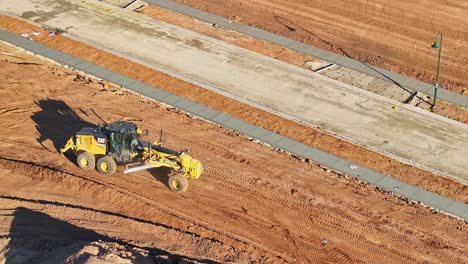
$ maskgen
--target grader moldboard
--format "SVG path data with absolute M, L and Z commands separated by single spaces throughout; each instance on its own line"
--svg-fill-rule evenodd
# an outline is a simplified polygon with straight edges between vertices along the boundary
M 73 136 L 69 139 L 64 147 L 59 151 L 63 154 L 69 150 L 72 150 L 76 156 L 76 161 L 78 166 L 85 171 L 89 171 L 95 168 L 102 174 L 108 176 L 114 173 L 117 168 L 117 164 L 121 164 L 125 165 L 124 173 L 128 173 L 160 167 L 167 167 L 176 172 L 175 175 L 169 176 L 168 184 L 171 189 L 176 192 L 183 192 L 187 190 L 188 186 L 188 179 L 199 179 L 202 173 L 203 169 L 201 162 L 193 158 L 187 154 L 188 150 L 178 152 L 162 147 L 162 130 L 159 142 L 150 143 L 139 140 L 139 136 L 145 132 L 134 124 L 126 121 L 118 121 L 107 125 L 95 127 L 86 127 L 82 128 Z

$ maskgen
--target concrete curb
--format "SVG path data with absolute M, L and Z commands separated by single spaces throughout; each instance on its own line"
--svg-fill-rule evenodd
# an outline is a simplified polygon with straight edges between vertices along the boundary
M 310 159 L 331 169 L 353 177 L 382 189 L 406 198 L 411 201 L 418 202 L 435 209 L 468 221 L 468 205 L 436 194 L 374 171 L 314 148 L 249 123 L 224 113 L 207 107 L 136 80 L 81 59 L 14 34 L 4 30 L 0 29 L 0 40 L 1 40 L 57 62 L 124 87 L 141 95 L 178 108 L 209 121 L 231 129 L 242 134 L 306 159 Z
M 434 85 L 430 84 L 395 73 L 389 71 L 376 66 L 371 65 L 318 48 L 260 29 L 253 27 L 209 13 L 184 5 L 168 0 L 144 0 L 145 2 L 186 15 L 211 24 L 216 24 L 221 27 L 227 29 L 251 36 L 280 46 L 336 64 L 379 78 L 392 82 L 400 86 L 432 96 L 434 95 Z M 444 101 L 467 108 L 468 108 L 468 97 L 450 91 L 439 87 L 438 98 Z

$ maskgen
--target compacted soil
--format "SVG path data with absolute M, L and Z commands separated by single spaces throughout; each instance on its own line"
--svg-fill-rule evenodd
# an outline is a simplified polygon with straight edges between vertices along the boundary
M 174 0 L 180 3 L 264 29 L 271 32 L 322 48 L 368 63 L 430 83 L 434 83 L 437 64 L 438 50 L 430 48 L 438 31 L 443 33 L 443 43 L 440 82 L 444 88 L 463 94 L 468 95 L 468 41 L 468 2 L 461 0 L 420 0 L 416 1 L 396 0 L 353 1 L 343 0 L 319 0 L 315 1 L 301 0 L 282 1 L 278 0 Z
M 39 28 L 23 21 L 6 16 L 0 15 L 0 27 L 15 33 L 29 32 L 30 33 L 37 32 L 42 33 L 38 36 L 30 35 L 33 40 L 97 64 L 123 74 L 212 108 L 226 113 L 256 125 L 273 131 L 280 134 L 354 162 L 363 166 L 394 177 L 436 193 L 464 202 L 468 202 L 468 190 L 467 186 L 450 179 L 439 176 L 376 153 L 362 147 L 337 138 L 322 131 L 275 115 L 251 106 L 180 80 L 149 68 L 71 39 L 65 36 L 48 36 L 48 31 Z
M 466 263 L 467 226 L 464 222 L 411 203 L 348 178 L 256 143 L 231 131 L 117 88 L 110 84 L 81 75 L 5 45 L 0 45 L 0 188 L 0 262 L 58 263 L 65 262 L 94 263 L 156 263 L 164 261 L 258 263 L 310 263 L 331 262 L 354 263 L 358 262 L 397 263 L 419 262 Z M 154 140 L 163 128 L 165 146 L 178 150 L 189 148 L 190 154 L 203 162 L 205 171 L 200 180 L 190 182 L 189 190 L 182 194 L 172 193 L 165 184 L 168 172 L 158 169 L 125 175 L 120 170 L 111 177 L 103 177 L 95 171 L 83 172 L 74 163 L 71 156 L 63 157 L 57 151 L 78 128 L 102 123 L 98 115 L 104 120 L 128 120 L 150 130 L 147 140 Z

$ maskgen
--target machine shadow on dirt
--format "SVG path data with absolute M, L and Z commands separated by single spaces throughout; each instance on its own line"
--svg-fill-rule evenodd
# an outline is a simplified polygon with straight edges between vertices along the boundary
M 34 102 L 42 109 L 30 116 L 35 123 L 38 134 L 37 140 L 43 147 L 47 149 L 44 145 L 43 142 L 47 140 L 51 140 L 54 146 L 55 150 L 48 150 L 51 151 L 55 151 L 59 152 L 60 150 L 65 144 L 70 136 L 75 134 L 81 127 L 88 126 L 95 126 L 95 125 L 85 121 L 79 117 L 79 115 L 73 110 L 62 100 L 45 99 Z M 87 114 L 83 111 L 84 114 Z
M 169 177 L 175 173 L 169 168 L 165 167 L 161 167 L 159 168 L 153 168 L 148 170 L 148 171 L 157 181 L 161 182 L 166 186 L 164 187 L 170 188 L 168 181 Z
M 5 249 L 6 263 L 49 263 L 53 258 L 53 263 L 68 263 L 71 256 L 74 256 L 86 246 L 93 242 L 103 241 L 104 242 L 116 243 L 120 245 L 127 246 L 127 250 L 132 252 L 132 254 L 135 258 L 133 263 L 161 263 L 183 261 L 194 261 L 189 257 L 172 254 L 164 250 L 156 248 L 141 248 L 149 251 L 149 256 L 143 256 L 139 251 L 134 249 L 139 247 L 123 241 L 100 234 L 92 230 L 80 227 L 61 220 L 41 212 L 22 207 L 3 210 L 5 211 L 11 210 L 13 218 L 8 237 L 11 239 Z M 86 263 L 93 255 L 87 252 L 72 260 L 73 263 Z M 93 245 L 99 249 L 98 255 L 106 250 L 98 244 Z M 202 263 L 214 263 L 211 261 L 202 259 Z

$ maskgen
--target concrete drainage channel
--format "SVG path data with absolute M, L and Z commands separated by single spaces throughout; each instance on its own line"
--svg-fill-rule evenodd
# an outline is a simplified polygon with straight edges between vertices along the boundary
M 81 59 L 0 29 L 0 40 L 22 48 L 33 53 L 47 58 L 72 68 L 114 83 L 141 95 L 165 104 L 175 107 L 209 121 L 231 129 L 239 133 L 300 157 L 311 160 L 326 167 L 341 173 L 346 174 L 384 190 L 445 213 L 468 221 L 468 205 L 425 190 L 350 162 L 275 133 L 251 124 L 222 112 L 217 111 L 136 80 Z

